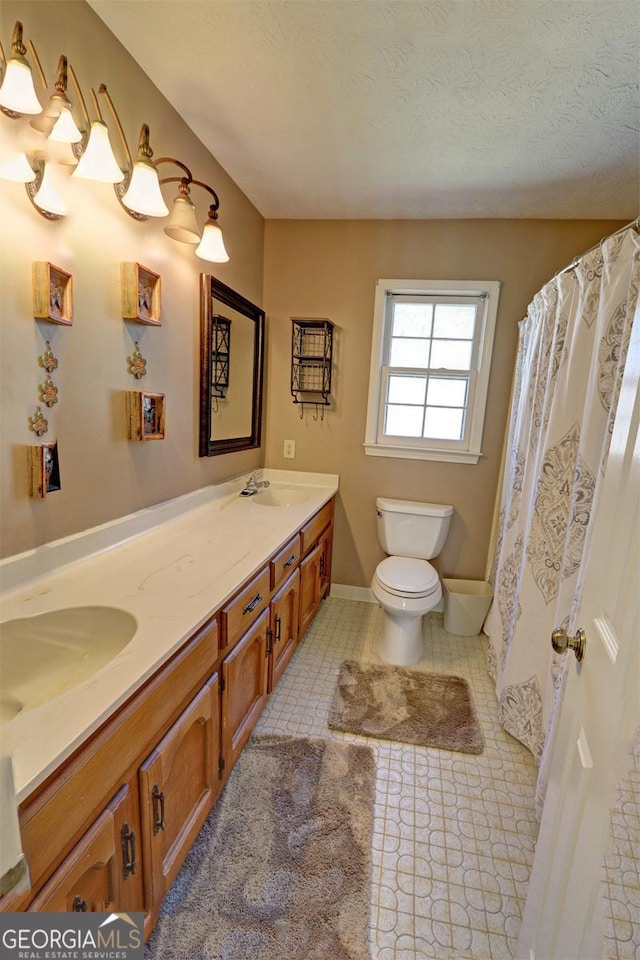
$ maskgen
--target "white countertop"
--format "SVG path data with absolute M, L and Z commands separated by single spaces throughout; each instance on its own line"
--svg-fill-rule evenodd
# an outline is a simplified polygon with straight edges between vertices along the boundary
M 139 626 L 133 638 L 121 652 L 91 678 L 49 702 L 22 713 L 0 727 L 1 753 L 12 755 L 17 799 L 21 802 L 214 613 L 308 519 L 338 491 L 338 476 L 264 469 L 263 476 L 274 484 L 308 487 L 309 499 L 286 507 L 266 507 L 238 495 L 249 475 L 211 486 L 106 525 L 4 561 L 0 565 L 1 606 L 0 619 L 5 621 L 75 606 L 114 606 L 134 615 Z

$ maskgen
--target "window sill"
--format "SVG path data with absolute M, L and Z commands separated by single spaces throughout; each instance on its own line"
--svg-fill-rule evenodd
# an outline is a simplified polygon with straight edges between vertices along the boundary
M 481 451 L 475 452 L 433 448 L 427 449 L 399 445 L 377 444 L 364 442 L 365 455 L 371 456 L 435 461 L 459 463 L 477 464 L 482 455 Z

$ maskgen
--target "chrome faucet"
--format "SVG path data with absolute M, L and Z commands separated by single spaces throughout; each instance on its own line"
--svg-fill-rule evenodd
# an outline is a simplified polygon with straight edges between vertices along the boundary
M 268 487 L 271 483 L 267 480 L 258 480 L 259 472 L 254 472 L 250 477 L 245 488 L 241 491 L 240 495 L 246 497 L 251 496 L 258 492 L 259 489 Z

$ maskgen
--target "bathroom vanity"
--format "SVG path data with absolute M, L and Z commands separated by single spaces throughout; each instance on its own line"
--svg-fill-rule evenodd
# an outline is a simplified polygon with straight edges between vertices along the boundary
M 49 700 L 18 713 L 1 727 L 3 750 L 13 755 L 22 842 L 32 876 L 29 893 L 8 895 L 0 901 L 3 910 L 146 912 L 146 934 L 151 932 L 161 903 L 297 645 L 329 588 L 336 476 L 263 471 L 271 481 L 270 496 L 241 499 L 242 479 L 213 487 L 81 536 L 82 543 L 62 543 L 58 559 L 74 559 L 41 576 L 26 580 L 23 571 L 3 570 L 18 583 L 3 597 L 3 621 L 46 618 L 47 612 L 82 606 L 98 611 L 116 607 L 137 619 L 137 630 L 130 641 L 92 676 Z M 34 572 L 33 558 L 20 559 L 27 572 Z

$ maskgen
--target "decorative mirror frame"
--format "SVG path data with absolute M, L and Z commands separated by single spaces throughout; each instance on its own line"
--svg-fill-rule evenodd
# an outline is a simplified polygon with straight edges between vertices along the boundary
M 200 347 L 200 412 L 199 457 L 212 456 L 260 447 L 261 442 L 265 315 L 263 310 L 211 275 L 200 274 L 200 300 L 201 336 Z M 214 301 L 224 304 L 253 321 L 255 326 L 252 385 L 251 435 L 212 441 L 212 392 L 211 385 L 212 355 L 212 331 L 213 317 L 219 310 L 213 306 Z

